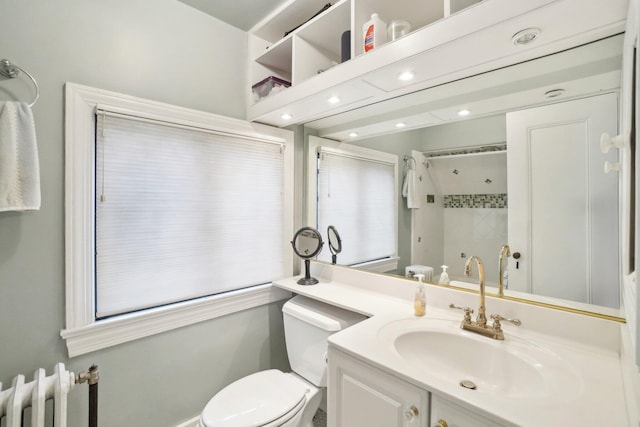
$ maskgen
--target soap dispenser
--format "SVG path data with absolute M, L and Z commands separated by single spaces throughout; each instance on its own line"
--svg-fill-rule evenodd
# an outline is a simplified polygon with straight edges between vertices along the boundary
M 414 301 L 414 310 L 415 316 L 421 317 L 425 315 L 426 311 L 426 297 L 423 280 L 424 280 L 424 274 L 417 274 L 413 277 L 417 277 L 418 283 L 415 294 Z
M 439 279 L 439 284 L 443 284 L 448 285 L 450 282 L 449 276 L 447 272 L 448 265 L 442 265 L 441 268 L 442 268 L 442 272 Z

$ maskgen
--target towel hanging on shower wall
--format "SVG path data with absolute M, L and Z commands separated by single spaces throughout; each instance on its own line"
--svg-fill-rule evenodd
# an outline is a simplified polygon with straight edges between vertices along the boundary
M 0 211 L 10 211 L 39 210 L 41 201 L 40 194 L 40 178 L 37 145 L 34 121 L 30 106 L 24 102 L 5 102 L 0 104 Z
M 415 171 L 413 165 L 415 165 L 415 160 L 411 157 L 405 156 L 405 174 L 402 189 L 402 195 L 406 200 L 407 208 L 411 209 L 415 209 L 419 208 L 416 184 L 415 181 Z

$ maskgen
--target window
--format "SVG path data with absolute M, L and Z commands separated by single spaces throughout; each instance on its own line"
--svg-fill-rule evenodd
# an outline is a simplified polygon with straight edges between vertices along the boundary
M 287 294 L 270 286 L 271 280 L 293 274 L 291 250 L 287 243 L 292 234 L 292 132 L 69 84 L 66 89 L 67 257 L 67 329 L 62 332 L 71 356 L 285 298 Z
M 308 193 L 318 195 L 309 207 L 309 223 L 315 225 L 325 236 L 328 225 L 335 226 L 343 242 L 342 252 L 338 256 L 338 263 L 345 265 L 357 266 L 377 271 L 391 271 L 397 267 L 397 182 L 397 156 L 385 153 L 310 137 L 309 160 L 309 182 L 313 190 Z M 320 260 L 331 261 L 331 254 L 324 250 L 319 256 Z

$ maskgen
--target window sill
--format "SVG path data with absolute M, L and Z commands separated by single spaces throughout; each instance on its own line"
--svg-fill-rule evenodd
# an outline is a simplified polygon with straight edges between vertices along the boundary
M 383 259 L 352 265 L 351 267 L 362 270 L 381 273 L 384 273 L 397 270 L 398 262 L 400 258 L 398 257 L 392 257 Z
M 61 335 L 67 345 L 69 357 L 73 357 L 152 335 L 248 309 L 289 298 L 291 293 L 275 287 L 270 284 L 266 284 L 223 294 L 130 314 L 96 322 L 82 327 L 62 330 Z

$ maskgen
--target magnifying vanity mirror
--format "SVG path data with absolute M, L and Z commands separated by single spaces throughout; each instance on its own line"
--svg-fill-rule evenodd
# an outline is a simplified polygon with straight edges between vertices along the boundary
M 390 198 L 395 216 L 390 221 L 397 231 L 396 245 L 381 258 L 349 265 L 352 247 L 364 244 L 346 223 L 331 221 L 351 243 L 340 256 L 345 264 L 364 269 L 379 263 L 387 267 L 376 271 L 405 276 L 405 266 L 433 266 L 432 282 L 437 282 L 440 265 L 448 265 L 452 283 L 477 289 L 477 279 L 463 277 L 465 258 L 474 255 L 481 256 L 487 269 L 487 284 L 497 289 L 499 275 L 505 282 L 505 295 L 619 317 L 620 286 L 619 221 L 618 205 L 620 174 L 610 166 L 605 174 L 605 166 L 618 163 L 618 151 L 600 152 L 600 133 L 590 135 L 587 121 L 568 118 L 575 126 L 562 132 L 578 136 L 571 145 L 563 146 L 558 143 L 565 136 L 552 133 L 553 117 L 582 108 L 603 111 L 607 122 L 599 132 L 617 134 L 617 109 L 621 76 L 623 33 L 589 44 L 331 116 L 305 124 L 309 137 L 307 204 L 310 223 L 327 224 L 318 216 L 317 194 L 324 187 L 333 189 L 344 184 L 344 177 L 332 169 L 326 178 L 320 174 L 324 153 L 352 151 L 359 161 L 368 150 L 395 156 L 395 196 Z M 410 206 L 402 193 L 403 180 L 411 169 L 417 206 Z M 519 259 L 502 257 L 508 274 L 498 272 L 501 247 L 508 244 Z M 526 140 L 527 134 L 535 134 L 539 141 Z M 353 209 L 362 211 L 362 201 L 356 202 Z M 571 228 L 573 234 L 559 235 Z M 360 222 L 371 221 L 361 215 Z M 404 157 L 412 159 L 404 165 Z
M 327 229 L 327 235 L 329 246 L 330 251 L 332 255 L 332 264 L 337 264 L 337 256 L 342 250 L 342 242 L 339 233 L 333 225 L 329 225 Z
M 295 234 L 291 242 L 293 249 L 297 256 L 305 260 L 305 275 L 303 278 L 299 279 L 297 283 L 301 285 L 313 285 L 318 283 L 318 280 L 310 276 L 310 259 L 318 255 L 322 249 L 323 243 L 322 237 L 318 230 L 310 227 L 301 227 Z

